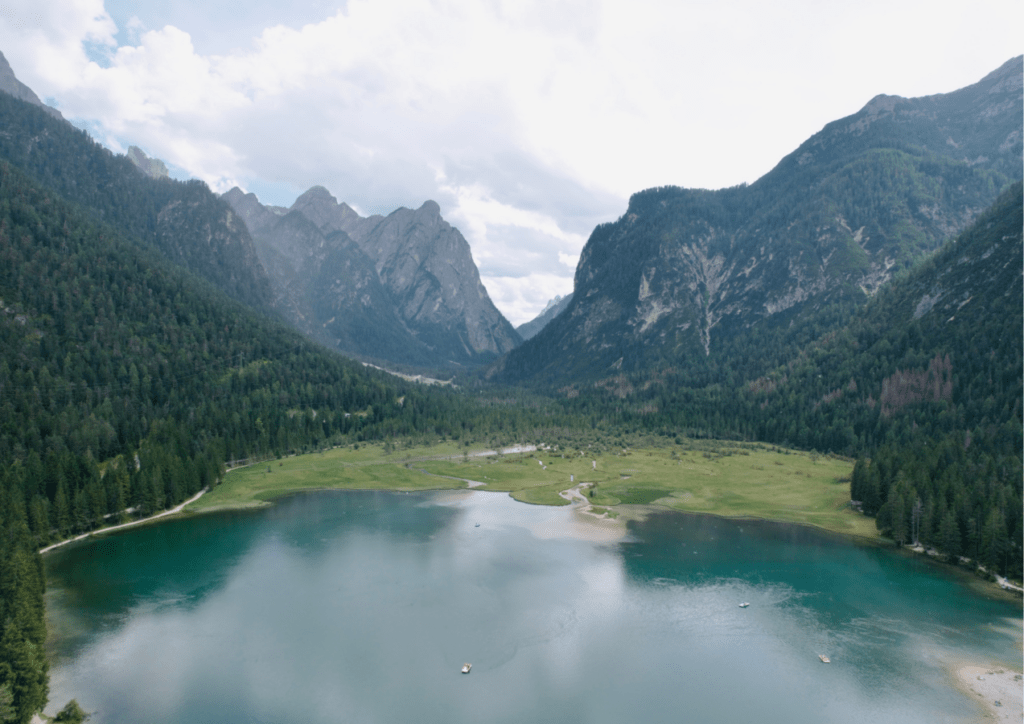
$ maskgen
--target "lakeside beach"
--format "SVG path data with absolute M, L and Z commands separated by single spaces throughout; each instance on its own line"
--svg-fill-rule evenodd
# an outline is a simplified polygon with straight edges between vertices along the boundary
M 1024 720 L 1024 679 L 1021 672 L 1007 668 L 972 664 L 965 664 L 955 667 L 955 686 L 977 703 L 986 713 L 987 720 L 1017 724 Z

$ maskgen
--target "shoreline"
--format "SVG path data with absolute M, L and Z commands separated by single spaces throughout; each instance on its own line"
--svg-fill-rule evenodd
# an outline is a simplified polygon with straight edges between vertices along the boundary
M 974 570 L 959 567 L 945 562 L 923 550 L 907 545 L 896 547 L 887 539 L 838 530 L 807 522 L 784 520 L 755 515 L 724 515 L 715 513 L 683 510 L 656 503 L 640 504 L 621 504 L 614 506 L 595 506 L 582 494 L 581 489 L 594 483 L 582 482 L 559 492 L 559 496 L 568 502 L 578 515 L 586 516 L 596 521 L 603 521 L 624 529 L 627 520 L 643 520 L 647 515 L 658 512 L 667 512 L 698 516 L 710 516 L 727 520 L 741 521 L 746 520 L 800 526 L 836 535 L 863 545 L 886 548 L 905 555 L 921 555 L 927 560 L 964 578 L 972 587 L 990 594 L 1021 599 L 1021 588 L 1001 577 L 994 581 L 989 581 L 976 574 Z M 397 488 L 306 487 L 279 491 L 273 498 L 256 502 L 228 503 L 198 510 L 183 511 L 193 515 L 230 511 L 255 510 L 273 505 L 277 500 L 294 494 L 344 490 L 358 491 L 383 490 L 393 492 L 437 492 L 463 490 L 468 492 L 503 493 L 515 499 L 511 492 L 479 489 L 485 482 L 425 472 L 428 476 L 467 483 L 467 488 L 420 488 L 409 490 Z M 617 508 L 615 518 L 607 513 L 600 514 L 590 511 L 593 507 Z M 555 507 L 549 504 L 518 501 L 526 505 L 544 505 Z M 152 520 L 155 516 L 126 525 L 132 525 Z M 88 537 L 91 533 L 72 540 Z
M 209 488 L 204 488 L 195 495 L 172 508 L 167 509 L 151 516 L 134 521 L 97 529 L 63 540 L 40 549 L 38 554 L 43 555 L 59 547 L 95 536 L 151 522 L 162 518 L 181 513 L 186 506 L 196 501 L 208 492 Z
M 1024 686 L 1021 672 L 1008 667 L 961 662 L 951 665 L 948 669 L 954 687 L 985 711 L 985 718 L 1000 722 L 1021 722 L 1024 718 Z

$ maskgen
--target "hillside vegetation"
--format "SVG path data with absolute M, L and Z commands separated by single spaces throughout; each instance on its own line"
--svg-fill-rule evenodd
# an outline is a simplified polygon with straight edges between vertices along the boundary
M 671 368 L 654 373 L 621 375 L 590 385 L 570 385 L 560 389 L 564 408 L 587 418 L 596 429 L 649 430 L 663 434 L 757 440 L 860 458 L 853 479 L 852 494 L 868 514 L 878 513 L 878 525 L 897 541 L 919 540 L 954 557 L 961 554 L 1020 579 L 1021 575 L 1021 468 L 1024 324 L 1022 186 L 1013 184 L 975 224 L 920 266 L 894 280 L 859 310 L 849 310 L 846 325 L 828 326 L 831 310 L 822 310 L 826 320 L 810 316 L 801 337 L 792 332 L 793 354 L 756 375 L 723 368 L 718 379 L 696 387 L 692 370 Z M 762 357 L 762 338 L 753 335 L 734 349 L 739 361 Z

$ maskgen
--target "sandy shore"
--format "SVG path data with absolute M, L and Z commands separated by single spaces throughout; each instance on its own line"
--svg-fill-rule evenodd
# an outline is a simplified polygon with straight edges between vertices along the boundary
M 1024 720 L 1024 684 L 1021 673 L 1004 667 L 988 667 L 976 665 L 962 665 L 954 669 L 958 688 L 967 694 L 985 710 L 984 721 L 1012 722 L 1018 724 Z

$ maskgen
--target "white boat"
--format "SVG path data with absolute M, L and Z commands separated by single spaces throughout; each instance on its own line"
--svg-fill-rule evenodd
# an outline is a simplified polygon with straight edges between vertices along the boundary
M 830 663 L 830 661 L 829 657 L 823 654 L 819 654 L 819 657 L 822 663 Z
M 740 608 L 745 608 L 749 606 L 750 605 L 749 602 L 742 602 L 738 604 Z
M 461 669 L 461 673 L 465 674 L 469 674 L 472 666 L 470 663 L 464 663 Z

